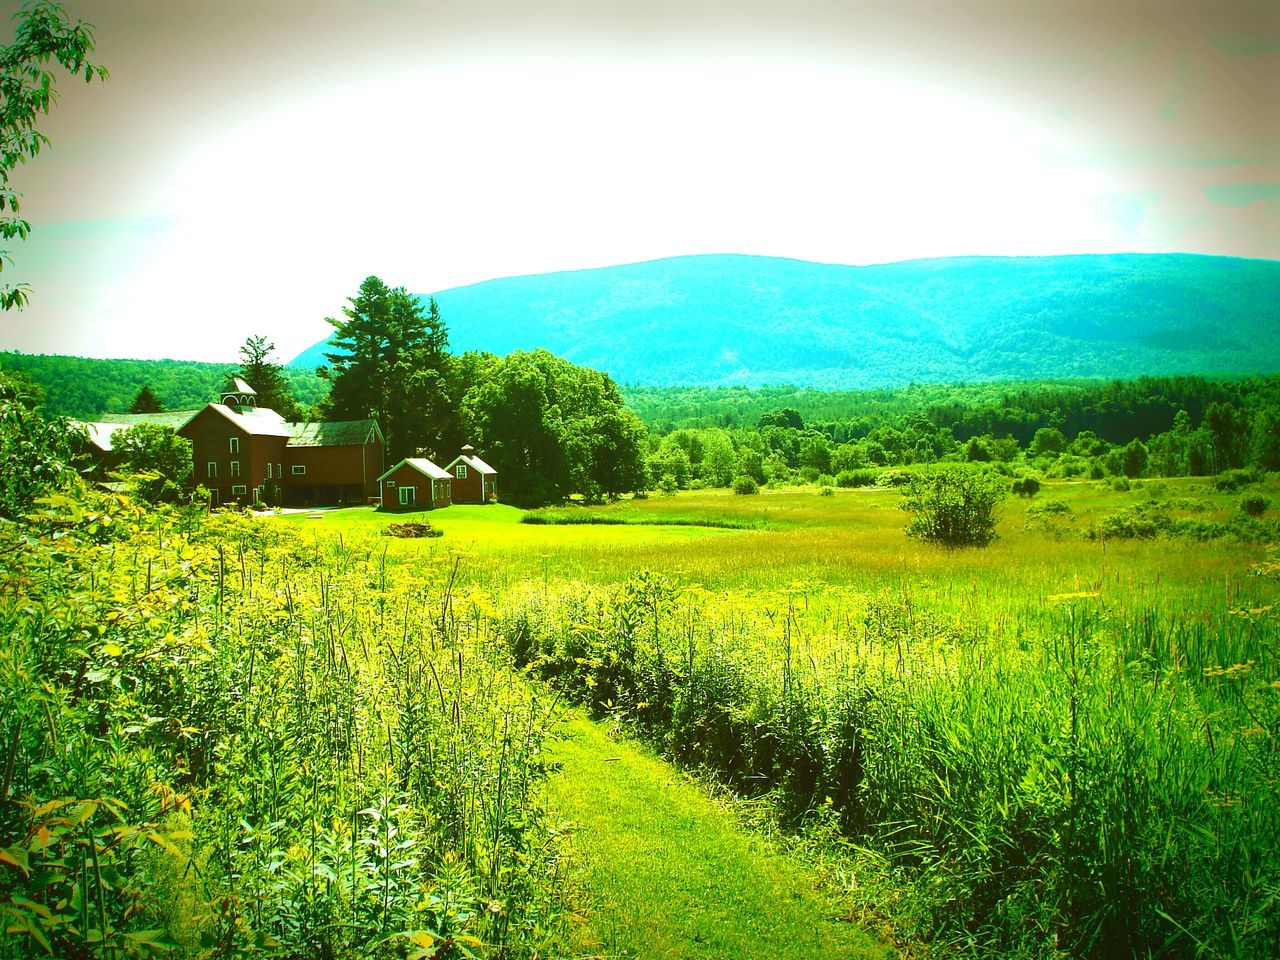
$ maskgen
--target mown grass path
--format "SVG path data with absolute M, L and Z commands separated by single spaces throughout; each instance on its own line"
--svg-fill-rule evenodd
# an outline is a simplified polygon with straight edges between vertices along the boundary
M 839 907 L 817 889 L 814 875 L 747 832 L 695 785 L 640 747 L 611 740 L 599 726 L 579 717 L 568 720 L 551 753 L 562 769 L 547 784 L 552 813 L 575 824 L 573 845 L 583 898 L 584 926 L 577 932 L 577 946 L 587 954 L 653 960 L 854 960 L 891 957 L 891 951 L 853 924 L 838 919 Z

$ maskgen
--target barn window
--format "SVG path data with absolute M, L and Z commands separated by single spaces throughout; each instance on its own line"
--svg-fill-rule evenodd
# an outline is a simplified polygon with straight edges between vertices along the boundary
M 306 465 L 291 465 L 291 471 L 292 475 L 305 475 L 307 471 Z
M 232 485 L 232 495 L 243 495 L 247 493 L 247 485 Z
M 457 478 L 464 479 L 467 477 L 467 466 L 460 464 L 455 467 L 455 474 Z
M 267 468 L 268 466 L 267 477 L 269 479 L 273 478 L 273 464 L 268 461 Z
M 229 452 L 232 454 L 239 454 L 239 438 L 234 436 L 229 438 Z
M 230 477 L 240 477 L 240 461 L 230 461 Z
M 416 505 L 416 487 L 412 486 L 399 486 L 398 491 L 400 505 Z
M 207 476 L 210 478 L 217 478 L 217 463 L 212 461 L 207 463 Z

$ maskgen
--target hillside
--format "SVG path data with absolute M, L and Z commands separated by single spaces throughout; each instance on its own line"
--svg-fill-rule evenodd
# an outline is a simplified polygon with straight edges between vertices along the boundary
M 1126 377 L 1147 374 L 1271 372 L 1280 369 L 1280 262 L 1170 254 L 1166 255 L 1089 255 L 1034 258 L 952 258 L 858 267 L 739 255 L 690 256 L 604 268 L 500 279 L 436 293 L 455 350 L 483 350 L 499 354 L 542 346 L 579 364 L 605 370 L 621 383 L 667 385 L 788 383 L 829 388 L 873 387 L 913 382 L 944 382 L 1051 377 Z M 292 366 L 315 367 L 323 363 L 323 341 L 296 357 Z

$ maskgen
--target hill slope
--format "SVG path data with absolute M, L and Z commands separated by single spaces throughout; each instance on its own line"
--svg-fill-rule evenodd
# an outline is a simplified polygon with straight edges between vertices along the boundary
M 1165 255 L 1089 255 L 1034 258 L 954 258 L 858 267 L 739 255 L 689 256 L 606 268 L 506 278 L 436 293 L 455 350 L 502 352 L 543 347 L 581 364 L 605 370 L 620 382 L 642 384 L 799 384 L 826 387 L 871 387 L 901 383 L 1074 376 L 1119 377 L 1146 374 L 1267 372 L 1280 369 L 1280 262 L 1173 254 Z M 293 360 L 298 367 L 323 365 L 323 342 Z

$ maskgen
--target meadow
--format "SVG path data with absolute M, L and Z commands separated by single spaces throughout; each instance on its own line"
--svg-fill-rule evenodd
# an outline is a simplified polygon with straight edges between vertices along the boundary
M 461 560 L 461 579 L 502 599 L 497 630 L 525 671 L 745 800 L 753 817 L 791 837 L 864 914 L 881 918 L 889 936 L 907 949 L 928 942 L 931 951 L 1026 956 L 1272 956 L 1279 948 L 1280 816 L 1280 693 L 1273 511 L 1241 527 L 1240 493 L 1190 478 L 1141 483 L 1049 483 L 1038 496 L 1005 500 L 996 541 L 989 549 L 951 551 L 906 539 L 898 491 L 875 488 L 822 493 L 813 486 L 743 497 L 716 490 L 546 511 L 531 524 L 507 508 L 449 508 L 426 516 L 445 536 L 428 542 L 385 539 L 388 562 Z M 350 534 L 379 530 L 390 518 L 364 510 L 298 521 Z M 1156 515 L 1184 535 L 1171 537 L 1132 523 Z M 1275 479 L 1257 489 L 1274 500 Z
M 0 659 L 0 797 L 0 938 L 8 955 L 273 957 L 876 956 L 884 949 L 844 928 L 808 924 L 806 916 L 853 918 L 908 955 L 1273 956 L 1280 950 L 1280 684 L 1274 508 L 1242 521 L 1241 493 L 1191 478 L 1133 483 L 1048 482 L 1037 496 L 1004 500 L 993 546 L 955 552 L 907 539 L 898 489 L 792 487 L 745 497 L 712 490 L 526 512 L 501 504 L 398 515 L 365 508 L 248 517 L 54 497 L 26 527 L 0 526 L 0 626 L 12 639 Z M 385 535 L 405 519 L 428 521 L 444 535 L 420 540 Z M 1275 503 L 1275 475 L 1249 489 Z M 649 745 L 648 758 L 601 732 Z M 677 788 L 665 759 L 694 777 Z M 764 848 L 740 839 L 741 820 Z

